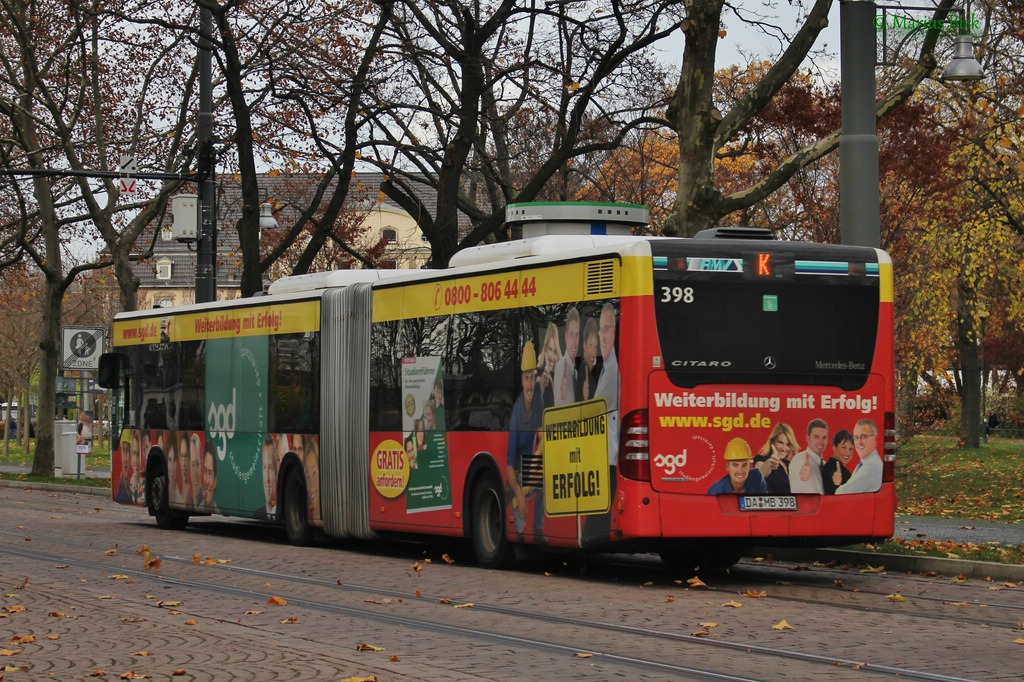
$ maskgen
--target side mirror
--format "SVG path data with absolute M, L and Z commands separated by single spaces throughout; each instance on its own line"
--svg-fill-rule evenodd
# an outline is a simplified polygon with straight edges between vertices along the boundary
M 98 378 L 97 382 L 100 387 L 110 389 L 120 388 L 119 379 L 122 359 L 123 355 L 116 353 L 105 353 L 100 356 L 98 371 Z

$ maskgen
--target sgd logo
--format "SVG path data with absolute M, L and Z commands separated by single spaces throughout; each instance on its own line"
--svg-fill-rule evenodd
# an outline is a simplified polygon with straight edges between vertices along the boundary
M 671 476 L 686 465 L 687 459 L 686 449 L 680 454 L 670 455 L 659 454 L 655 456 L 654 461 L 655 466 L 664 469 L 665 474 Z
M 220 443 L 217 447 L 217 455 L 219 460 L 223 461 L 226 456 L 227 448 L 227 441 L 234 436 L 236 423 L 236 390 L 232 389 L 231 403 L 228 405 L 211 403 L 207 420 L 211 439 L 219 439 Z

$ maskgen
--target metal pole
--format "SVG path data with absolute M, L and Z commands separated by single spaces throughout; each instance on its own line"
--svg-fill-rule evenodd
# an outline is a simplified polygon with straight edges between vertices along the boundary
M 988 421 L 987 409 L 985 371 L 985 346 L 984 342 L 985 336 L 985 323 L 987 314 L 983 314 L 980 319 L 980 353 L 981 375 L 980 389 L 981 393 L 983 442 L 987 444 L 988 440 L 989 420 Z
M 215 169 L 212 76 L 212 28 L 213 20 L 211 10 L 201 6 L 200 11 L 199 66 L 199 108 L 197 125 L 198 159 L 198 213 L 199 233 L 195 277 L 195 301 L 199 303 L 216 301 L 217 288 L 217 255 L 216 250 L 217 230 L 215 210 Z
M 879 148 L 876 132 L 875 97 L 876 31 L 873 23 L 876 7 L 874 0 L 840 0 L 841 97 L 842 125 L 840 144 L 840 242 L 846 244 L 880 247 L 880 236 Z

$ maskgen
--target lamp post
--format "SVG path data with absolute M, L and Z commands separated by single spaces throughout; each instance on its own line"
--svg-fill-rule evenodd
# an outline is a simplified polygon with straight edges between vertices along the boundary
M 214 302 L 217 296 L 217 252 L 216 200 L 212 78 L 212 11 L 206 7 L 200 6 L 199 67 L 199 108 L 197 124 L 198 164 L 198 239 L 195 278 L 195 299 L 197 303 Z
M 877 9 L 875 0 L 840 0 L 841 105 L 842 113 L 840 148 L 840 243 L 876 247 L 880 247 L 880 219 L 879 160 L 875 108 L 875 76 L 877 35 L 874 21 Z M 941 76 L 945 80 L 979 80 L 985 75 L 973 55 L 972 37 L 963 34 L 965 22 L 961 21 L 954 59 Z
M 876 130 L 875 101 L 875 55 L 877 38 L 873 21 L 876 10 L 875 0 L 840 0 L 841 111 L 840 166 L 840 241 L 844 244 L 879 247 L 880 243 L 880 224 L 879 151 Z

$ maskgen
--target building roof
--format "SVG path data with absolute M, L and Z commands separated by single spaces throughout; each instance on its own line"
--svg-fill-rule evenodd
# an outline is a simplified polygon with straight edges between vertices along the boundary
M 240 288 L 242 265 L 238 235 L 235 225 L 241 213 L 241 187 L 231 176 L 219 176 L 217 180 L 218 195 L 217 214 L 217 289 Z M 152 258 L 133 263 L 133 268 L 140 281 L 140 289 L 186 289 L 195 286 L 196 244 L 183 243 L 157 235 Z M 293 224 L 307 204 L 322 176 L 318 175 L 281 173 L 277 174 L 261 174 L 258 179 L 262 201 L 272 201 L 275 206 L 275 218 L 283 227 Z M 405 213 L 404 209 L 380 192 L 380 187 L 386 176 L 380 172 L 367 172 L 354 175 L 346 204 L 353 207 L 366 202 L 379 202 L 396 211 Z M 415 183 L 418 197 L 430 215 L 436 214 L 436 191 L 425 183 Z M 158 226 L 154 226 L 139 237 L 137 253 L 148 247 Z M 171 263 L 171 279 L 159 279 L 157 266 L 166 260 Z M 471 226 L 467 216 L 460 215 L 460 233 L 467 234 Z M 167 223 L 161 226 L 169 233 L 171 217 L 168 214 Z

